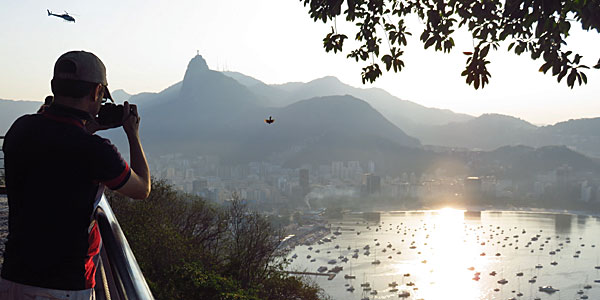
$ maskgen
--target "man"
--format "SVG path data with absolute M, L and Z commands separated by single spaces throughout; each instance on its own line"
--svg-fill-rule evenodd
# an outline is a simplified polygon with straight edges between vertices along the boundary
M 100 243 L 99 231 L 93 219 L 95 195 L 105 186 L 135 199 L 146 199 L 150 191 L 150 175 L 138 133 L 140 119 L 135 105 L 124 102 L 123 127 L 129 141 L 131 168 L 109 141 L 93 134 L 97 129 L 107 129 L 98 125 L 95 118 L 105 98 L 112 99 L 107 87 L 105 66 L 94 54 L 82 51 L 72 51 L 62 55 L 56 62 L 51 83 L 54 101 L 43 113 L 24 116 L 15 121 L 7 133 L 4 142 L 5 173 L 9 207 L 9 231 L 0 280 L 0 299 L 94 299 L 94 278 Z

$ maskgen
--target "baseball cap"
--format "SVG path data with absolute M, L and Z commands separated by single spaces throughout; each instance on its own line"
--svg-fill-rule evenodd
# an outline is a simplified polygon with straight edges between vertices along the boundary
M 76 80 L 94 83 L 101 83 L 104 87 L 104 97 L 114 102 L 114 101 L 107 87 L 106 69 L 102 61 L 97 56 L 92 53 L 84 51 L 70 51 L 60 56 L 56 62 L 54 68 L 54 72 L 53 79 L 59 79 Z

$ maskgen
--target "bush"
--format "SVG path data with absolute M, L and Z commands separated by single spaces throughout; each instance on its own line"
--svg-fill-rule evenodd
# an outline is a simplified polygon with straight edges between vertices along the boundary
M 319 299 L 321 291 L 316 285 L 307 283 L 301 279 L 289 276 L 282 271 L 281 265 L 277 265 L 277 247 L 281 238 L 281 232 L 274 229 L 268 219 L 259 213 L 250 211 L 234 194 L 233 200 L 222 206 L 208 202 L 196 196 L 178 192 L 164 181 L 153 180 L 151 194 L 146 201 L 135 201 L 113 192 L 107 193 L 107 197 L 154 295 L 158 299 Z

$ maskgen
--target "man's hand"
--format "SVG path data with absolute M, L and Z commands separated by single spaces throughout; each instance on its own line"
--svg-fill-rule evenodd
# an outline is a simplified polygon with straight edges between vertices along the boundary
M 148 197 L 151 189 L 150 174 L 146 158 L 142 148 L 138 132 L 139 128 L 140 118 L 138 114 L 136 105 L 130 105 L 126 100 L 124 104 L 123 123 L 123 127 L 129 142 L 131 165 L 131 174 L 127 182 L 119 189 L 117 191 L 127 196 L 137 199 L 144 199 Z
M 96 119 L 92 118 L 91 120 L 86 121 L 85 126 L 87 130 L 90 134 L 93 134 L 98 131 L 103 130 L 109 129 L 114 127 L 99 124 Z
M 123 123 L 123 127 L 125 131 L 128 136 L 133 134 L 137 137 L 139 128 L 140 118 L 137 111 L 137 106 L 133 104 L 129 104 L 127 100 L 124 103 Z

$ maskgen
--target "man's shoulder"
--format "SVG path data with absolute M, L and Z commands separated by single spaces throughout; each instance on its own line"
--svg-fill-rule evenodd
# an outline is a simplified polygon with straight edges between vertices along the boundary
M 116 147 L 109 139 L 105 138 L 102 137 L 95 134 L 88 134 L 86 138 L 86 140 L 89 145 L 89 146 L 94 147 L 101 151 L 114 151 L 118 153 L 118 149 Z

